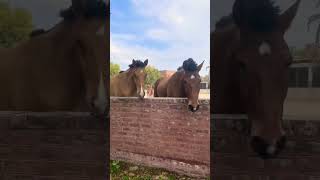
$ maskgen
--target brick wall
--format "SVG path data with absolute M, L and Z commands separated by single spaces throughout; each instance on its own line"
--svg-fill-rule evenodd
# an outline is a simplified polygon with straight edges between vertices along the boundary
M 201 105 L 199 111 L 193 113 L 188 111 L 186 99 L 166 98 L 149 98 L 142 100 L 135 98 L 125 98 L 111 97 L 111 110 L 110 114 L 111 120 L 110 128 L 111 144 L 111 159 L 123 160 L 153 167 L 165 168 L 169 170 L 193 176 L 209 176 L 210 156 L 210 123 L 209 100 L 200 100 Z
M 0 112 L 0 179 L 3 180 L 105 180 L 107 176 L 107 160 L 108 156 L 107 145 L 107 122 L 104 118 L 95 118 L 85 113 L 35 113 L 13 112 Z
M 253 153 L 248 143 L 248 130 L 249 124 L 244 116 L 232 116 L 214 115 L 211 132 L 212 136 L 211 146 L 212 152 L 212 167 L 213 179 L 218 180 L 303 180 L 320 180 L 320 121 L 314 120 L 306 120 L 292 116 L 290 117 L 285 117 L 285 128 L 288 135 L 288 143 L 286 149 L 282 152 L 278 158 L 270 160 L 263 160 L 258 158 L 255 153 Z

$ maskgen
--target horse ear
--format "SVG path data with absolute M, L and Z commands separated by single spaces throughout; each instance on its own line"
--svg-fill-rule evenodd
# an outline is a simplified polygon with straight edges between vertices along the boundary
M 280 15 L 278 21 L 278 25 L 283 32 L 286 32 L 289 28 L 291 24 L 297 13 L 298 8 L 301 1 L 302 0 L 297 0 L 294 4 L 283 13 Z
M 148 63 L 148 59 L 147 58 L 144 62 L 144 63 L 146 67 Z
M 203 61 L 199 66 L 198 64 L 197 70 L 198 72 L 201 71 L 203 65 L 205 61 Z
M 134 58 L 132 61 L 132 64 L 136 63 L 135 62 Z

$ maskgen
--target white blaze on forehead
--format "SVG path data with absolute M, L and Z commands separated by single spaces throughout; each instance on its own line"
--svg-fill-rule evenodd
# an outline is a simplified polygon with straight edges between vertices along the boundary
M 106 108 L 107 103 L 105 102 L 107 101 L 106 92 L 105 92 L 106 90 L 104 85 L 103 76 L 101 72 L 100 77 L 100 79 L 98 87 L 98 91 L 97 93 L 98 95 L 94 102 L 96 108 L 97 107 L 100 111 L 100 112 L 104 112 Z
M 105 26 L 102 26 L 96 33 L 96 35 L 104 35 L 105 31 Z
M 267 55 L 271 54 L 271 49 L 270 44 L 266 43 L 267 42 L 262 42 L 260 46 L 259 47 L 259 54 L 262 55 Z
M 193 75 L 191 75 L 190 79 L 194 79 L 196 77 Z

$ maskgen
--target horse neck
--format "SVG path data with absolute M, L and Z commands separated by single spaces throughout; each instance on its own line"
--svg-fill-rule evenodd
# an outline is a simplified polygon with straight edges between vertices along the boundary
M 239 42 L 239 31 L 237 27 L 236 27 L 225 30 L 227 31 L 221 31 L 215 32 L 211 38 L 211 41 L 215 43 L 211 48 L 211 54 L 213 54 L 213 63 L 214 71 L 213 69 L 214 84 L 218 84 L 213 86 L 213 92 L 215 92 L 215 99 L 213 108 L 216 113 L 228 113 L 232 114 L 237 113 L 243 113 L 243 107 L 241 101 L 240 91 L 239 68 L 235 62 L 232 55 L 238 46 Z
M 127 89 L 131 91 L 136 90 L 137 90 L 136 86 L 134 82 L 133 76 L 130 76 L 130 73 L 134 73 L 129 69 L 128 70 L 120 74 L 119 77 L 122 80 L 120 81 L 124 83 L 123 84 Z
M 183 71 L 179 71 L 175 73 L 171 76 L 171 81 L 174 82 L 174 86 L 175 86 L 177 91 L 181 97 L 185 97 L 187 95 L 184 89 L 182 79 L 184 75 Z

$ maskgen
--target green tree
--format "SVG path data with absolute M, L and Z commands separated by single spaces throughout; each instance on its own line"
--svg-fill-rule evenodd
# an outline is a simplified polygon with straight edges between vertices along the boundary
M 18 42 L 23 41 L 28 39 L 31 32 L 33 28 L 32 21 L 32 17 L 31 13 L 26 10 L 18 8 L 14 9 L 10 9 L 7 3 L 1 2 L 0 3 L 0 47 L 11 47 L 15 46 Z
M 114 77 L 113 76 L 118 74 L 120 71 L 120 65 L 118 64 L 112 63 L 111 61 L 110 66 L 110 77 Z
M 145 85 L 149 85 L 154 86 L 154 84 L 161 76 L 161 74 L 159 70 L 152 66 L 148 66 L 145 68 L 146 74 L 147 72 L 147 76 L 146 80 Z

